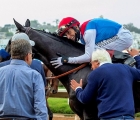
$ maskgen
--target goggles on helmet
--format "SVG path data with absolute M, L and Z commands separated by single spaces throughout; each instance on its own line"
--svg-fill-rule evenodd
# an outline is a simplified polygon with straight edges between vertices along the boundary
M 60 27 L 57 32 L 58 36 L 63 36 L 66 31 L 73 27 L 73 26 L 77 24 L 77 21 L 76 20 L 72 20 L 71 22 L 67 24 Z

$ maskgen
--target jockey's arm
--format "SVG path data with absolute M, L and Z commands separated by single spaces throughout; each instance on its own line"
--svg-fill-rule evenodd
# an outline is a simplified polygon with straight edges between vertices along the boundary
M 85 43 L 85 54 L 82 55 L 77 57 L 69 57 L 68 62 L 69 63 L 77 64 L 77 63 L 81 64 L 79 63 L 90 62 L 91 60 L 92 53 L 95 49 L 95 45 L 96 31 L 95 29 L 89 29 L 91 30 L 86 30 L 84 34 L 84 37 L 83 37 L 85 41 L 86 45 Z

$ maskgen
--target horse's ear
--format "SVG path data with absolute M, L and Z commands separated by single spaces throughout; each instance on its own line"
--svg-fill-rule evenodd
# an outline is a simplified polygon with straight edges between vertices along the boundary
M 25 23 L 25 27 L 30 27 L 30 20 L 28 18 Z
M 24 27 L 13 18 L 15 24 L 17 28 L 17 30 L 19 30 L 21 32 L 25 32 L 26 30 Z

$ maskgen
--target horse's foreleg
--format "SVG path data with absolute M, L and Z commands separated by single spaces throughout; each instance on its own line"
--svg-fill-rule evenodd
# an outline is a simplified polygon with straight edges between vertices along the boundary
M 51 111 L 47 100 L 46 101 L 47 108 L 48 110 L 49 120 L 52 120 L 53 116 L 53 112 Z
M 48 105 L 48 110 L 49 120 L 52 120 L 53 118 L 53 113 L 50 109 Z
M 92 103 L 84 104 L 84 108 L 83 112 L 84 120 L 99 120 L 98 117 L 98 111 L 96 103 L 96 101 L 94 102 L 95 101 L 90 102 Z
M 83 115 L 83 106 L 82 108 L 83 105 L 75 98 L 71 98 L 73 99 L 69 98 L 69 105 L 73 112 L 77 114 L 80 118 L 80 120 L 84 120 Z

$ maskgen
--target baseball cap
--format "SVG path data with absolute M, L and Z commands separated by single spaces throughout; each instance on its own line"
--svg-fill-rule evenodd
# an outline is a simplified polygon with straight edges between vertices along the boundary
M 29 39 L 28 35 L 24 33 L 17 33 L 12 37 L 11 41 L 20 40 L 20 39 L 27 40 L 31 45 L 32 46 L 36 45 L 35 44 L 35 42 Z

